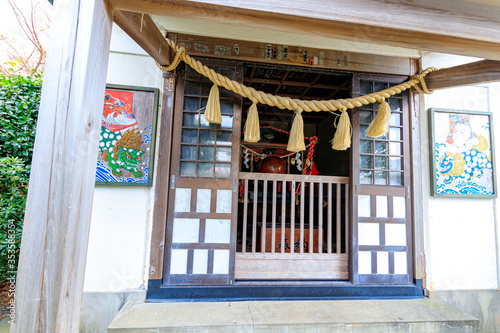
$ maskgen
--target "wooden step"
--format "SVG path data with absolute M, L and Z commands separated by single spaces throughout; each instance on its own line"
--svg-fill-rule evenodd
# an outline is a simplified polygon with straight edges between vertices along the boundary
M 478 332 L 479 322 L 476 318 L 463 313 L 441 301 L 423 299 L 419 300 L 362 300 L 310 301 L 252 301 L 230 302 L 185 302 L 151 303 L 138 302 L 126 304 L 110 325 L 107 332 L 269 332 L 416 332 Z

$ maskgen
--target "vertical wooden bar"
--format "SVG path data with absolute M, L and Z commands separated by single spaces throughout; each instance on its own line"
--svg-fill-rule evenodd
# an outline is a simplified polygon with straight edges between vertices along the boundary
M 323 183 L 321 182 L 319 183 L 318 200 L 318 253 L 322 253 L 323 251 Z
M 303 180 L 301 183 L 301 190 L 300 209 L 300 239 L 299 237 L 300 243 L 300 253 L 304 253 L 304 210 L 305 190 L 305 183 Z
M 252 232 L 252 253 L 256 253 L 256 246 L 257 236 L 256 238 L 257 230 L 257 215 L 258 195 L 258 180 L 254 179 L 254 186 L 253 207 L 253 211 Z
M 15 296 L 15 325 L 11 326 L 11 332 L 78 332 L 94 190 L 101 117 L 108 64 L 113 12 L 107 1 L 103 0 L 55 1 L 53 13 L 60 13 L 52 18 L 52 29 L 43 85 L 24 222 Z
M 337 206 L 336 213 L 336 233 L 337 237 L 336 238 L 336 253 L 339 254 L 341 253 L 341 188 L 342 184 L 338 183 L 336 186 L 337 189 L 336 194 L 337 195 L 336 200 L 336 208 Z
M 282 181 L 282 202 L 281 223 L 281 253 L 285 253 L 285 244 L 286 218 L 286 181 Z
M 268 182 L 267 180 L 263 180 L 264 183 L 263 188 L 263 205 L 262 216 L 262 220 L 261 245 L 261 252 L 265 254 L 266 238 L 266 225 L 267 205 L 267 198 Z
M 167 204 L 169 200 L 169 191 L 170 173 L 172 140 L 173 124 L 174 100 L 175 88 L 170 89 L 168 84 L 170 80 L 174 80 L 174 72 L 165 72 L 163 75 L 164 79 L 163 88 L 163 99 L 161 109 L 158 143 L 158 160 L 154 174 L 155 179 L 153 212 L 150 253 L 149 279 L 161 279 L 163 275 L 163 267 L 166 229 L 167 211 Z
M 345 212 L 345 253 L 348 254 L 349 252 L 349 203 L 349 184 L 344 184 L 345 190 L 345 208 L 344 206 Z
M 309 253 L 313 253 L 314 241 L 313 235 L 314 231 L 314 187 L 315 183 L 313 182 L 309 183 L 310 187 L 309 208 Z
M 248 205 L 248 189 L 249 183 L 248 179 L 245 179 L 244 183 L 244 187 L 243 210 L 243 220 L 242 241 L 242 253 L 246 253 L 247 235 L 247 225 Z
M 276 205 L 277 197 L 277 181 L 273 179 L 272 199 L 272 232 L 271 239 L 272 237 L 271 244 L 271 253 L 275 253 L 276 243 L 276 209 L 277 203 Z
M 327 230 L 327 253 L 330 254 L 332 253 L 332 231 L 333 233 L 332 226 L 332 211 L 333 207 L 332 194 L 332 183 L 328 183 L 328 199 L 327 203 L 328 207 L 327 214 L 327 225 L 328 223 Z
M 295 212 L 296 200 L 295 202 L 296 196 L 296 182 L 292 180 L 292 187 L 290 197 L 291 195 L 291 201 L 290 226 L 290 253 L 294 253 L 295 247 Z

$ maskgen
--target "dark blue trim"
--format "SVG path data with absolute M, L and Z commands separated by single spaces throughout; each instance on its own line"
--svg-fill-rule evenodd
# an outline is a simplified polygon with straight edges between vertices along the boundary
M 359 285 L 345 284 L 339 285 L 309 286 L 305 285 L 301 286 L 243 286 L 239 285 L 223 286 L 173 286 L 161 287 L 161 280 L 149 280 L 147 295 L 147 302 L 178 301 L 232 301 L 265 300 L 332 300 L 367 299 L 423 299 L 422 280 L 415 280 L 415 285 L 375 285 Z

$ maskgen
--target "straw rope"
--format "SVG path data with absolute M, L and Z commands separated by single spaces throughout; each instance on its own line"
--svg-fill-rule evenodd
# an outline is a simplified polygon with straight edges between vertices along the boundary
M 428 94 L 433 92 L 427 89 L 424 78 L 427 74 L 438 70 L 437 68 L 429 67 L 417 75 L 412 76 L 408 81 L 381 91 L 358 97 L 345 99 L 329 100 L 303 100 L 269 94 L 246 86 L 217 73 L 188 55 L 183 47 L 179 47 L 176 43 L 167 38 L 166 41 L 169 45 L 176 53 L 175 57 L 171 64 L 167 66 L 163 66 L 157 62 L 157 65 L 161 70 L 168 71 L 175 69 L 181 60 L 186 63 L 199 73 L 209 79 L 215 84 L 221 86 L 255 102 L 277 107 L 281 109 L 296 110 L 301 109 L 306 112 L 333 111 L 358 107 L 376 102 L 380 102 L 384 99 L 402 92 L 413 87 L 420 93 Z M 422 85 L 419 88 L 418 84 Z

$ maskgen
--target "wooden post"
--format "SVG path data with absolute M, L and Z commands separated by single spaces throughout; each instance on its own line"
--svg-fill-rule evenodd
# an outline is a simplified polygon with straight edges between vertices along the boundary
M 83 285 L 92 205 L 99 135 L 107 70 L 112 22 L 112 12 L 106 0 L 72 0 L 68 1 L 55 1 L 47 63 L 42 92 L 22 241 L 15 299 L 16 303 L 15 325 L 11 325 L 11 332 L 78 332 Z

